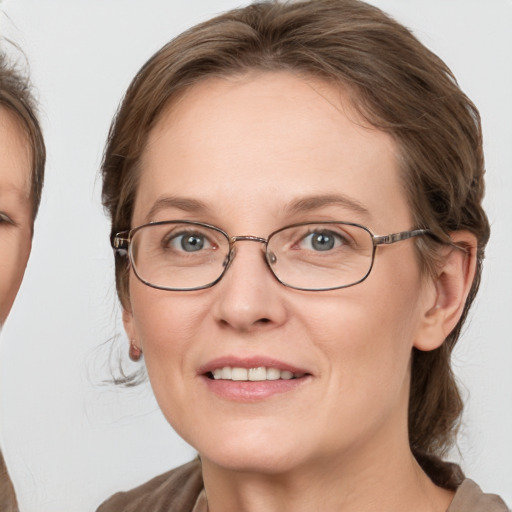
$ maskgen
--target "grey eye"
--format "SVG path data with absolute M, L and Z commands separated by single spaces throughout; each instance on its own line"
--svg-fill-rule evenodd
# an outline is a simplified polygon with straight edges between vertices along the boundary
M 304 248 L 316 251 L 328 251 L 336 247 L 340 246 L 343 242 L 342 238 L 338 235 L 330 231 L 324 231 L 320 232 L 316 231 L 318 232 L 313 232 L 304 237 L 300 245 Z
M 174 249 L 182 250 L 186 252 L 197 252 L 205 248 L 208 244 L 207 239 L 203 235 L 196 233 L 187 233 L 174 236 L 168 241 L 167 245 Z
M 204 238 L 196 235 L 192 235 L 188 236 L 181 236 L 181 246 L 185 251 L 189 252 L 193 252 L 201 250 L 204 246 Z
M 315 250 L 322 251 L 330 250 L 334 247 L 335 243 L 334 237 L 332 235 L 325 233 L 313 233 L 311 236 L 311 245 Z
M 179 231 L 173 230 L 161 238 L 160 244 L 163 249 L 167 249 L 177 253 L 189 254 L 202 252 L 208 250 L 213 250 L 217 249 L 218 245 L 213 238 L 212 233 L 204 232 L 194 229 L 180 229 Z

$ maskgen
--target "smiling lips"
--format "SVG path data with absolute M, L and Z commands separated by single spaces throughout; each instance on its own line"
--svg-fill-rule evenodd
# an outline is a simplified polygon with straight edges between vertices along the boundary
M 226 366 L 214 369 L 211 373 L 214 380 L 247 381 L 264 381 L 287 380 L 304 377 L 305 373 L 301 372 L 294 373 L 294 372 L 287 370 L 281 370 L 277 368 L 260 366 L 253 368 L 248 368 Z
M 222 398 L 230 401 L 252 403 L 257 402 L 298 389 L 311 379 L 312 375 L 304 369 L 292 366 L 283 362 L 265 357 L 253 357 L 241 359 L 227 356 L 211 361 L 199 369 L 198 374 L 203 377 L 203 382 L 211 392 Z

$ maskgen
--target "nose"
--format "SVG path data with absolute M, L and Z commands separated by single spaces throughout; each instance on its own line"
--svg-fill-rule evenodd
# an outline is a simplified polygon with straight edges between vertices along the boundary
M 218 323 L 240 331 L 267 329 L 280 325 L 285 322 L 287 313 L 283 294 L 287 291 L 275 278 L 266 263 L 264 250 L 262 244 L 266 240 L 253 237 L 237 237 L 233 255 L 228 269 L 222 279 L 216 286 L 217 296 L 212 309 Z M 257 244 L 248 242 L 262 242 Z

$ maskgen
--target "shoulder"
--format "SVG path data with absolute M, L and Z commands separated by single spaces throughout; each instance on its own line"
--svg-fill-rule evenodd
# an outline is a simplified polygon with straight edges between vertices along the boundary
M 191 512 L 203 487 L 201 468 L 199 460 L 195 460 L 154 478 L 144 484 L 129 491 L 117 493 L 107 500 L 98 508 L 96 512 L 141 512 L 147 510 L 154 512 Z
M 498 496 L 494 494 L 485 494 L 476 483 L 469 479 L 465 479 L 458 488 L 456 492 L 453 500 L 447 512 L 510 512 L 503 500 Z
M 17 512 L 18 510 L 14 489 L 8 474 L 1 451 L 0 452 L 0 510 L 3 512 Z

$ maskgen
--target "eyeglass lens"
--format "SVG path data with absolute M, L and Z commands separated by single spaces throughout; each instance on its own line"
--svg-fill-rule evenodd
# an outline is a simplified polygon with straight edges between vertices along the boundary
M 287 227 L 272 234 L 267 242 L 266 259 L 269 267 L 279 281 L 288 286 L 306 290 L 322 290 L 349 286 L 363 280 L 371 269 L 374 250 L 372 236 L 363 226 L 339 223 L 312 223 Z M 143 226 L 133 233 L 130 246 L 132 264 L 139 279 L 154 287 L 175 290 L 187 290 L 203 288 L 215 283 L 222 275 L 230 258 L 230 241 L 224 232 L 201 224 L 170 222 Z

